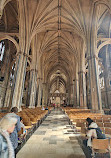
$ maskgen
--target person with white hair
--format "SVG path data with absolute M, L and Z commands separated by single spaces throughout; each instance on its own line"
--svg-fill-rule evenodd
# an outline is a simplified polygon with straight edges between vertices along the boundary
M 10 139 L 10 135 L 14 130 L 15 126 L 17 122 L 17 119 L 15 115 L 13 114 L 6 114 L 0 121 L 0 158 L 15 158 L 14 149 L 12 143 Z
M 10 138 L 13 146 L 14 148 L 15 158 L 16 158 L 16 155 L 18 151 L 17 152 L 18 142 L 18 133 L 21 129 L 20 122 L 20 118 L 17 114 L 18 112 L 18 108 L 16 107 L 12 107 L 11 109 L 11 113 L 16 116 L 17 120 L 17 122 L 13 132 L 10 134 Z

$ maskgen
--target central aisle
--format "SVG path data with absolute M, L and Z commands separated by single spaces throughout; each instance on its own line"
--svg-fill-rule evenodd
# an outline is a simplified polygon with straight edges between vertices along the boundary
M 67 115 L 62 112 L 61 109 L 58 108 L 51 111 L 51 112 L 43 122 L 37 129 L 34 133 L 29 139 L 20 151 L 18 152 L 17 157 L 18 158 L 85 158 L 85 156 L 76 138 L 76 134 L 64 134 L 67 132 L 67 128 L 69 124 Z M 70 139 L 72 136 L 73 140 Z

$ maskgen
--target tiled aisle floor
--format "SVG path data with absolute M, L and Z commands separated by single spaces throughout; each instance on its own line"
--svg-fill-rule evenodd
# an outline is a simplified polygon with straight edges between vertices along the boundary
M 85 158 L 85 156 L 76 138 L 77 134 L 72 134 L 74 133 L 69 134 L 65 134 L 65 133 L 67 130 L 66 128 L 68 124 L 68 119 L 66 115 L 59 109 L 56 109 L 52 111 L 51 112 L 39 127 L 30 138 L 20 151 L 18 152 L 17 157 L 18 158 Z M 72 137 L 73 139 L 73 140 L 69 138 Z

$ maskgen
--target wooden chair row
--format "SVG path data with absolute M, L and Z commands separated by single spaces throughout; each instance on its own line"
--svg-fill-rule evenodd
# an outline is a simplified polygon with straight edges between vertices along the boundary
M 107 138 L 111 138 L 111 128 L 107 127 L 101 127 L 100 129 L 103 131 L 103 134 L 104 132 Z M 82 129 L 80 131 L 82 132 L 80 133 L 86 135 L 87 131 L 87 128 L 85 127 L 79 127 Z M 77 126 L 77 128 L 78 128 L 78 127 Z
M 92 158 L 96 158 L 95 157 L 97 153 L 104 155 L 102 154 L 109 153 L 109 157 L 111 153 L 111 139 L 106 138 L 108 139 L 95 139 L 95 137 L 92 141 Z
M 28 109 L 23 109 L 23 111 L 19 112 L 18 115 L 22 117 L 24 125 L 26 126 L 30 126 L 33 125 L 31 124 L 38 123 L 36 122 L 40 120 L 49 112 L 44 110 L 43 112 L 40 108 L 30 109 L 26 108 Z

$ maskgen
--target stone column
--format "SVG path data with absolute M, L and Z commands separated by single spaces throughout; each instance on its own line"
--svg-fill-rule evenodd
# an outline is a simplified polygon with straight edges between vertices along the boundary
M 79 106 L 79 83 L 78 78 L 75 80 L 76 84 L 76 98 L 77 106 Z
M 16 78 L 16 80 L 14 90 L 12 102 L 12 107 L 17 106 L 15 107 L 19 107 L 17 108 L 20 109 L 22 102 L 22 98 L 24 86 L 25 77 L 26 71 L 27 59 L 27 55 L 25 54 L 20 54 L 19 57 L 19 62 L 17 67 L 18 67 Z
M 42 82 L 41 84 L 42 80 L 41 78 L 38 78 L 39 82 L 38 83 L 39 88 L 38 86 L 38 102 L 37 107 L 41 107 L 41 103 L 42 95 Z
M 90 31 L 87 37 L 87 42 L 86 40 L 87 46 L 87 59 L 88 63 L 89 77 L 90 86 L 91 98 L 90 97 L 91 101 L 92 111 L 100 112 L 103 113 L 102 107 L 101 94 L 99 79 L 98 66 L 98 58 L 96 52 L 97 54 L 97 37 L 98 25 L 97 21 L 98 21 L 97 17 L 98 19 L 97 13 L 98 15 L 97 8 L 95 8 L 94 13 L 92 17 L 92 19 Z
M 75 88 L 74 79 L 73 82 L 70 86 L 71 95 L 70 98 L 70 105 L 71 103 L 74 107 L 75 105 Z
M 70 104 L 74 105 L 73 104 L 73 84 L 70 84 Z
M 111 87 L 110 83 L 111 77 L 110 66 L 110 62 L 111 58 L 110 60 L 110 55 L 109 55 L 111 52 L 108 52 L 108 44 L 106 47 L 106 58 L 105 65 L 104 74 L 104 78 L 105 88 L 104 86 L 105 92 L 105 108 L 110 108 L 111 103 L 110 100 L 110 93 L 111 95 L 110 90 L 110 85 Z
M 81 108 L 86 108 L 86 85 L 85 76 L 85 72 L 81 71 L 78 72 L 79 78 L 79 104 Z
M 26 71 L 25 84 L 24 83 L 25 88 L 24 92 L 25 94 L 25 98 L 24 103 L 27 108 L 29 106 L 30 96 L 30 92 L 29 94 L 30 90 L 30 71 L 28 71 L 27 73 Z
M 74 79 L 73 82 L 73 86 L 72 84 L 73 88 L 73 107 L 75 106 L 74 102 L 75 104 L 75 100 L 74 89 L 74 85 L 75 87 L 74 83 Z
M 110 88 L 109 88 L 108 75 L 107 77 L 106 72 L 104 72 L 104 84 L 105 88 L 104 86 L 105 92 L 104 91 L 105 95 L 104 93 L 105 97 L 105 101 L 104 99 L 105 103 L 104 101 L 105 105 L 105 108 L 110 108 L 110 106 L 109 106 L 111 103 L 109 105 L 108 102 L 108 92 Z M 105 69 L 104 71 L 106 71 Z
M 43 91 L 42 102 L 42 106 L 46 105 L 46 83 L 42 83 Z
M 74 81 L 75 79 L 75 83 L 76 95 L 76 106 L 79 107 L 79 85 L 78 72 L 78 62 L 76 65 L 76 70 L 75 77 Z
M 10 98 L 9 105 L 9 110 L 12 106 L 12 103 L 14 91 L 15 86 L 16 82 L 16 78 L 19 64 L 19 59 L 20 53 L 17 53 L 16 58 L 16 62 L 15 69 L 13 82 L 11 88 Z M 10 80 L 9 83 L 10 85 Z M 16 105 L 15 104 L 15 106 L 16 106 Z
M 78 106 L 79 104 L 79 94 L 78 87 L 78 83 L 77 79 L 73 79 L 73 101 L 74 107 L 77 107 L 77 99 L 78 101 Z
M 24 88 L 24 84 L 26 71 L 27 63 L 27 59 L 29 54 L 30 44 L 30 30 L 29 26 L 30 26 L 29 22 L 27 22 L 29 14 L 28 13 L 26 1 L 22 0 L 19 0 L 19 7 L 20 5 L 19 10 L 19 53 L 18 57 L 17 72 L 15 81 L 14 90 L 12 101 L 12 107 L 16 106 L 19 110 L 21 107 L 22 101 L 22 97 Z
M 6 94 L 8 90 L 8 86 L 10 82 L 10 78 L 11 64 L 10 51 L 10 49 L 7 49 L 5 52 L 6 56 L 5 54 L 4 65 L 3 64 L 4 68 L 4 73 L 3 78 L 4 76 L 4 81 L 2 83 L 2 102 L 1 102 L 3 106 L 4 106 Z
M 91 98 L 92 110 L 92 111 L 101 112 L 101 113 L 103 112 L 102 109 L 101 95 L 100 86 L 99 80 L 98 65 L 98 61 L 96 56 L 94 54 L 93 56 L 89 56 L 88 59 L 89 72 L 90 78 L 89 77 L 90 83 Z
M 73 79 L 73 101 L 74 107 L 77 107 L 77 90 L 76 79 Z
M 45 103 L 48 104 L 49 98 L 49 94 L 48 87 L 48 83 L 46 83 L 46 84 L 45 88 L 46 86 L 45 93 Z
M 36 82 L 35 70 L 33 68 L 31 71 L 31 75 L 30 78 L 31 76 L 30 80 L 31 84 L 30 82 L 30 99 L 29 108 L 34 108 L 35 107 L 36 93 L 36 85 L 37 87 Z
M 67 86 L 69 87 L 67 90 L 67 105 L 71 104 L 71 85 Z
M 10 99 L 11 94 L 11 90 L 10 83 L 7 88 L 6 94 L 5 98 L 4 107 L 9 107 Z

